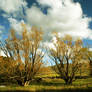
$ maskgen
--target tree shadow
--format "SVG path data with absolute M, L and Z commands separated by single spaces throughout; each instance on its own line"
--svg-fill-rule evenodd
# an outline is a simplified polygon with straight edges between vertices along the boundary
M 34 91 L 36 92 L 92 92 L 92 88 L 87 88 L 85 89 L 49 89 L 43 90 L 45 89 L 39 90 Z M 0 91 L 1 92 L 31 92 L 33 91 L 25 90 L 26 91 L 22 90 L 7 90 L 3 91 Z
M 63 83 L 54 82 L 50 82 L 42 81 L 40 82 L 33 82 L 29 85 L 38 85 L 42 86 L 40 85 L 45 86 L 62 86 L 66 85 L 62 82 Z
M 32 91 L 24 90 L 26 91 L 22 90 L 0 90 L 0 92 L 30 92 Z
M 57 90 L 59 89 L 54 90 L 56 89 L 47 90 L 43 90 L 39 91 L 39 90 L 35 92 L 92 92 L 92 88 L 88 88 L 86 89 L 61 89 Z

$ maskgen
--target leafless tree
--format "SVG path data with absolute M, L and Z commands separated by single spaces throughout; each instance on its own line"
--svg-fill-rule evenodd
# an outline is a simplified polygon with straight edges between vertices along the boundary
M 42 60 L 44 56 L 43 52 L 40 46 L 40 41 L 41 43 L 43 33 L 42 32 L 39 28 L 38 30 L 37 27 L 32 27 L 32 30 L 29 32 L 28 32 L 26 27 L 23 23 L 22 26 L 24 29 L 21 37 L 20 38 L 16 36 L 16 34 L 14 30 L 12 29 L 10 32 L 10 34 L 8 38 L 4 43 L 2 42 L 0 43 L 1 47 L 0 47 L 1 49 L 4 53 L 6 57 L 5 58 L 7 59 L 3 60 L 5 59 L 1 57 L 1 61 L 0 63 L 2 63 L 2 71 L 4 72 L 6 71 L 7 78 L 18 80 L 17 81 L 19 85 L 24 85 L 29 84 L 29 81 L 32 80 L 39 70 L 42 64 L 43 64 Z M 7 70 L 8 68 L 8 72 Z M 8 67 L 5 67 L 6 66 Z
M 62 38 L 58 37 L 57 33 L 56 35 L 56 42 L 53 43 L 54 47 L 55 48 L 51 48 L 49 51 L 49 55 L 51 59 L 55 62 L 55 66 L 53 68 L 61 77 L 65 82 L 67 84 L 72 84 L 72 83 L 75 79 L 75 74 L 78 72 L 81 65 L 81 64 L 80 62 L 83 57 L 83 52 L 84 48 L 82 47 L 83 43 L 82 40 L 79 39 L 75 41 L 73 41 L 71 36 L 67 35 L 61 39 Z

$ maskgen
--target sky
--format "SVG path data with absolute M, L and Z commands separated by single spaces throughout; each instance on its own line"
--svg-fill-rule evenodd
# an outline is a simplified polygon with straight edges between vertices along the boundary
M 67 34 L 71 35 L 74 39 L 79 38 L 80 38 L 84 41 L 84 45 L 88 44 L 92 45 L 92 11 L 91 13 L 92 7 L 92 0 L 0 0 L 0 40 L 4 41 L 8 36 L 9 32 L 9 31 L 11 28 L 15 29 L 17 34 L 21 35 L 22 31 L 21 23 L 25 23 L 27 26 L 28 30 L 31 30 L 31 26 L 34 26 L 41 27 L 44 33 L 44 44 L 47 45 L 51 46 L 51 39 L 53 39 L 52 34 L 52 32 L 56 31 L 56 32 L 60 33 L 60 36 L 63 36 Z
M 53 48 L 54 48 L 52 43 L 50 42 L 53 40 L 55 40 L 52 34 L 52 32 L 58 32 L 61 37 L 67 34 L 71 35 L 74 39 L 81 38 L 83 41 L 85 46 L 88 45 L 92 48 L 92 0 L 0 0 L 0 40 L 3 41 L 7 38 L 9 34 L 9 30 L 12 28 L 15 30 L 18 35 L 22 35 L 21 34 L 23 30 L 22 29 L 21 23 L 22 23 L 26 24 L 28 31 L 32 29 L 30 28 L 33 26 L 41 27 L 44 33 L 43 39 L 43 43 L 46 47 Z M 44 61 L 51 60 L 46 53 L 44 60 Z M 2 55 L 4 56 L 4 54 L 2 51 L 1 54 Z

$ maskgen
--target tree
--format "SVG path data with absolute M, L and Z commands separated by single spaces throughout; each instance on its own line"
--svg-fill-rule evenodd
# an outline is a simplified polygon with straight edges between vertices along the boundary
M 89 64 L 90 72 L 90 76 L 92 76 L 92 52 L 90 51 L 89 50 L 88 55 Z
M 90 49 L 88 47 L 85 52 L 85 57 L 89 62 L 89 64 L 90 76 L 92 76 L 92 51 L 88 50 Z
M 83 54 L 84 58 L 87 62 L 86 61 L 87 68 L 88 68 L 90 72 L 89 73 L 90 76 L 92 76 L 92 52 L 89 47 L 90 46 L 87 46 L 84 51 Z
M 57 72 L 55 73 L 58 73 L 65 82 L 67 84 L 72 84 L 72 83 L 75 79 L 75 74 L 78 72 L 81 65 L 81 64 L 80 62 L 83 57 L 83 53 L 84 49 L 82 45 L 83 45 L 83 44 L 82 40 L 79 39 L 75 41 L 73 41 L 71 36 L 67 35 L 61 39 L 62 38 L 58 37 L 57 33 L 56 36 L 56 40 L 57 41 L 53 42 L 54 48 L 49 49 L 49 55 L 51 59 L 55 62 L 55 67 L 52 68 Z
M 25 25 L 23 23 L 22 26 L 24 29 L 24 30 L 21 37 L 18 37 L 13 29 L 10 32 L 10 34 L 7 40 L 3 43 L 2 42 L 0 43 L 2 51 L 3 51 L 6 56 L 6 60 L 5 61 L 2 57 L 2 59 L 0 63 L 3 63 L 4 60 L 4 62 L 2 70 L 4 74 L 4 70 L 8 72 L 6 74 L 8 79 L 14 79 L 19 83 L 17 84 L 22 85 L 29 84 L 29 81 L 32 80 L 39 70 L 43 63 L 42 64 L 42 60 L 44 56 L 43 52 L 40 46 L 40 43 L 42 39 L 42 34 L 43 34 L 41 30 L 42 29 L 37 29 L 36 27 L 32 27 L 32 29 L 29 33 L 27 30 Z M 6 65 L 7 67 L 6 67 L 5 68 L 5 63 L 8 63 L 6 62 L 11 62 L 11 64 L 6 64 Z M 7 68 L 8 67 L 9 67 L 10 65 L 10 69 L 7 71 Z M 14 67 L 11 67 L 12 66 Z

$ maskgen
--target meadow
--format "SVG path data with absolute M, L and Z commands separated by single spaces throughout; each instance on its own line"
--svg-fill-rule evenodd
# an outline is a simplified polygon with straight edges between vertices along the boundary
M 9 91 L 18 92 L 16 91 L 24 92 L 28 92 L 32 91 L 36 92 L 34 91 L 41 92 L 54 92 L 52 91 L 56 92 L 63 91 L 61 92 L 65 91 L 63 92 L 69 92 L 67 91 L 72 92 L 77 92 L 78 91 L 79 92 L 84 91 L 82 92 L 87 92 L 87 90 L 90 91 L 92 90 L 92 78 L 82 79 L 78 79 L 74 82 L 73 83 L 72 85 L 65 85 L 63 80 L 62 79 L 58 79 L 54 78 L 56 79 L 46 78 L 41 81 L 39 82 L 33 82 L 28 86 L 23 87 L 16 85 L 12 84 L 14 85 L 11 84 L 7 86 L 0 86 L 0 92 L 3 91 L 7 91 L 11 92 Z
M 64 79 L 63 81 L 61 78 L 58 77 L 60 76 L 53 72 L 52 74 L 52 71 L 49 71 L 47 75 L 47 72 L 45 72 L 44 76 L 43 74 L 35 77 L 37 78 L 35 79 L 40 78 L 42 79 L 39 81 L 34 80 L 29 84 L 31 85 L 25 86 L 20 86 L 16 84 L 12 83 L 1 83 L 0 90 L 0 92 L 4 92 L 2 91 L 7 92 L 7 91 L 10 92 L 86 92 L 90 91 L 91 92 L 92 90 L 92 77 L 88 76 L 88 74 L 87 74 L 88 72 L 84 73 L 86 72 L 82 73 L 82 74 L 81 78 L 78 73 L 76 76 L 76 79 L 77 77 L 76 81 L 75 81 L 70 85 L 65 85 Z

